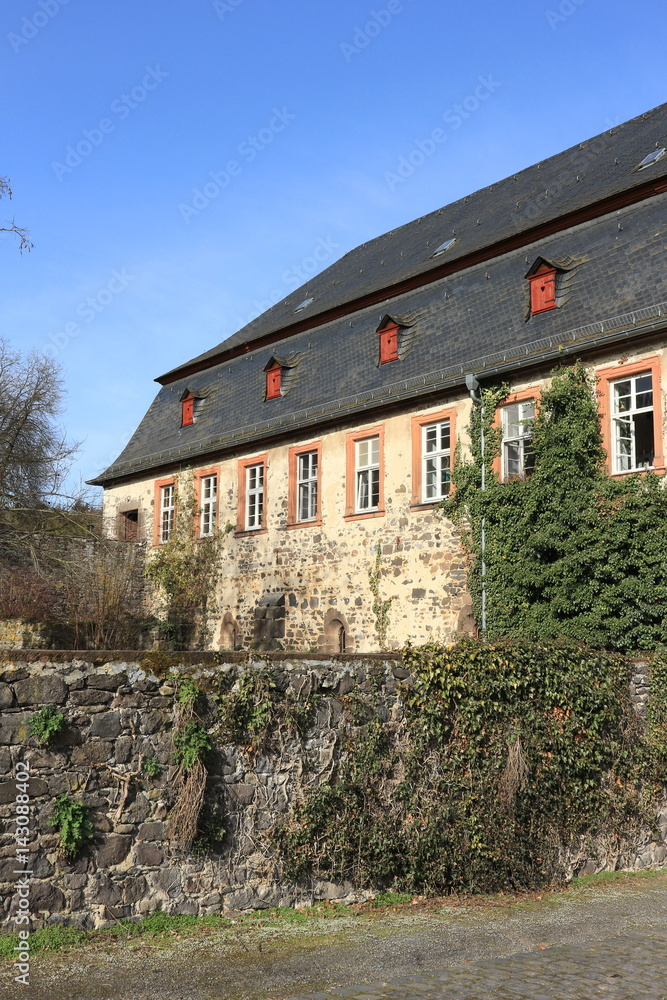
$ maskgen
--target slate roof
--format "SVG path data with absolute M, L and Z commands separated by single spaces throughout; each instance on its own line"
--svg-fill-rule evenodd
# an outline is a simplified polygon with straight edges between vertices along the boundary
M 285 336 L 163 385 L 123 453 L 93 484 L 107 485 L 157 469 L 192 464 L 232 450 L 251 454 L 273 437 L 309 433 L 327 423 L 356 415 L 367 421 L 371 410 L 405 400 L 441 399 L 450 391 L 460 391 L 468 371 L 484 378 L 585 351 L 596 345 L 617 342 L 667 328 L 667 192 L 596 218 L 373 304 L 309 329 Z M 423 266 L 423 237 L 430 232 L 435 246 L 442 242 L 442 229 L 436 234 L 435 219 L 454 218 L 472 203 L 488 206 L 489 220 L 473 230 L 461 226 L 461 243 L 464 248 L 490 241 L 512 227 L 517 199 L 524 208 L 535 192 L 534 175 L 548 164 L 521 172 L 529 189 L 516 198 L 513 177 L 459 203 L 353 251 L 291 297 L 299 305 L 329 273 L 349 274 L 347 286 L 331 292 L 330 302 L 380 284 L 389 256 L 383 249 L 394 246 L 394 275 L 405 239 L 400 275 Z M 585 180 L 566 185 L 545 211 L 562 213 L 602 194 L 667 174 L 667 154 L 648 170 L 631 172 L 648 152 L 667 144 L 667 104 L 604 135 L 604 147 L 592 154 Z M 540 257 L 559 268 L 556 309 L 530 317 L 527 274 Z M 402 326 L 398 361 L 379 365 L 377 329 L 389 315 Z M 272 357 L 290 362 L 283 375 L 283 396 L 265 401 L 265 368 Z M 276 306 L 230 340 L 240 344 L 251 326 L 255 331 L 272 331 L 281 315 Z M 181 399 L 187 390 L 200 400 L 194 425 L 181 428 Z M 548 162 L 549 185 L 574 152 L 570 150 Z M 363 261 L 367 285 L 349 260 Z M 508 189 L 513 191 L 514 202 L 507 204 Z M 585 154 L 594 143 L 576 149 Z M 598 173 L 599 189 L 592 183 Z
M 460 272 L 273 345 L 260 348 L 163 386 L 126 448 L 113 465 L 93 483 L 104 484 L 169 465 L 188 464 L 232 450 L 251 454 L 275 436 L 313 433 L 309 429 L 356 414 L 368 421 L 371 409 L 404 400 L 443 399 L 449 389 L 460 392 L 468 371 L 485 377 L 585 351 L 593 346 L 638 336 L 667 327 L 667 194 L 662 194 Z M 526 273 L 539 256 L 559 266 L 557 309 L 530 317 Z M 404 325 L 398 360 L 379 366 L 377 329 L 388 314 Z M 265 401 L 265 367 L 274 354 L 290 357 L 292 366 L 283 374 L 284 396 Z M 186 388 L 203 399 L 194 425 L 180 428 L 181 397 Z
M 437 270 L 445 263 L 455 261 L 511 235 L 526 233 L 532 228 L 667 174 L 667 154 L 646 169 L 636 169 L 647 154 L 667 145 L 667 103 L 648 112 L 419 219 L 391 231 L 356 248 L 220 344 L 156 380 L 171 379 L 188 366 L 211 359 L 307 319 L 312 319 L 368 294 Z M 456 241 L 443 255 L 432 256 L 440 244 L 454 237 Z M 296 308 L 307 299 L 313 299 L 307 308 L 295 314 Z

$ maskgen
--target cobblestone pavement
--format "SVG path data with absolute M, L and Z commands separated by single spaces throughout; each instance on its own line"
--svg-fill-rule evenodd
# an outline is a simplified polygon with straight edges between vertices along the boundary
M 667 1000 L 667 930 L 647 935 L 634 934 L 579 946 L 567 946 L 522 954 L 503 959 L 465 964 L 461 967 L 424 974 L 299 995 L 289 1000 L 432 1000 L 501 1000 L 508 998 L 523 1000 L 590 1000 L 601 996 L 621 1000 Z

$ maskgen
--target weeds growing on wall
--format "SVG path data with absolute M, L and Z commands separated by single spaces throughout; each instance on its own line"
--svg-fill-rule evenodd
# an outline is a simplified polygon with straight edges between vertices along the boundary
M 55 827 L 59 834 L 59 843 L 61 854 L 70 861 L 75 860 L 81 852 L 93 838 L 94 834 L 92 822 L 89 817 L 91 807 L 64 794 L 57 799 L 53 815 L 48 825 Z
M 201 512 L 195 493 L 193 474 L 189 473 L 181 475 L 177 484 L 177 515 L 174 528 L 167 542 L 159 546 L 145 568 L 146 576 L 156 584 L 160 597 L 160 612 L 164 625 L 163 630 L 177 649 L 205 647 L 210 636 L 208 620 L 215 611 L 215 591 L 221 569 L 221 553 L 226 532 L 216 530 L 212 535 L 202 538 L 195 537 L 195 520 Z
M 500 433 L 491 426 L 497 405 L 507 393 L 507 385 L 484 389 L 486 444 L 486 491 L 481 491 L 481 407 L 474 408 L 471 426 L 472 461 L 456 460 L 453 476 L 455 491 L 443 511 L 457 523 L 469 556 L 469 583 L 478 622 L 481 618 L 481 521 L 486 523 L 487 638 L 516 637 L 539 640 L 567 637 L 596 648 L 623 651 L 652 649 L 667 641 L 667 495 L 662 478 L 650 472 L 616 479 L 607 476 L 594 381 L 582 364 L 554 372 L 551 386 L 543 392 L 534 425 L 535 470 L 527 479 L 500 483 L 491 465 L 500 452 Z
M 276 674 L 268 665 L 243 672 L 228 690 L 218 692 L 215 696 L 219 710 L 219 739 L 223 742 L 230 742 L 245 746 L 252 752 L 280 749 L 286 740 L 303 739 L 314 720 L 320 697 L 312 692 L 309 680 L 305 678 L 302 693 L 297 695 L 277 678 Z
M 31 717 L 29 727 L 29 736 L 35 736 L 40 746 L 45 747 L 50 745 L 55 738 L 65 728 L 65 721 L 63 713 L 57 710 L 56 706 L 50 705 L 44 706 Z
M 197 835 L 200 816 L 204 803 L 206 784 L 208 775 L 205 760 L 212 747 L 211 741 L 195 709 L 201 694 L 198 687 L 190 677 L 182 677 L 178 683 L 175 700 L 172 739 L 174 750 L 174 760 L 179 766 L 173 785 L 176 795 L 176 801 L 169 814 L 167 827 L 170 838 L 184 849 L 190 848 Z
M 665 779 L 667 783 L 667 648 L 661 647 L 653 656 L 650 669 L 650 678 L 648 712 L 648 720 L 650 739 L 657 756 L 662 761 L 665 771 Z
M 651 818 L 651 803 L 659 794 L 666 774 L 628 699 L 629 664 L 622 656 L 589 651 L 573 644 L 516 642 L 482 643 L 467 639 L 448 649 L 432 645 L 405 651 L 405 662 L 416 680 L 404 690 L 406 720 L 398 726 L 383 723 L 375 693 L 366 694 L 367 718 L 350 715 L 339 736 L 338 762 L 330 778 L 310 792 L 275 837 L 287 877 L 311 877 L 414 892 L 523 890 L 546 885 L 562 877 L 562 850 L 582 836 L 607 832 L 620 838 Z
M 382 556 L 381 547 L 378 542 L 373 566 L 368 572 L 369 584 L 373 598 L 372 610 L 375 620 L 374 624 L 380 650 L 386 648 L 387 633 L 389 622 L 389 613 L 392 602 L 396 599 L 395 595 L 383 601 L 380 590 L 380 583 L 382 564 Z

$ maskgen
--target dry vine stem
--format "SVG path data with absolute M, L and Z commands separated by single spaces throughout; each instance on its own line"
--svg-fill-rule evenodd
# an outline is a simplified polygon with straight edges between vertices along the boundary
M 528 769 L 520 737 L 517 736 L 514 742 L 509 745 L 507 763 L 499 781 L 499 790 L 500 800 L 506 812 L 513 813 L 517 793 L 524 791 L 527 786 L 528 778 Z
M 201 761 L 197 760 L 195 764 L 186 771 L 180 766 L 176 775 L 174 784 L 177 799 L 167 819 L 167 829 L 169 838 L 185 850 L 190 848 L 196 836 L 199 818 L 203 804 L 208 773 Z M 172 737 L 182 730 L 194 714 L 194 705 L 191 700 L 176 705 L 174 725 Z

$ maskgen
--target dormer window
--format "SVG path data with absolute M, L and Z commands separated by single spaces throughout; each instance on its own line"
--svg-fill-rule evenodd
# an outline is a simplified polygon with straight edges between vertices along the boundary
M 184 427 L 194 424 L 194 418 L 195 398 L 190 392 L 186 396 L 181 398 L 182 412 L 182 422 L 181 426 Z
M 273 366 L 266 371 L 266 400 L 277 398 L 281 396 L 281 386 L 283 369 L 277 362 Z
M 399 359 L 399 335 L 400 327 L 394 322 L 390 320 L 378 330 L 379 338 L 380 365 Z
M 288 393 L 292 387 L 292 370 L 298 367 L 300 355 L 295 353 L 286 356 L 272 355 L 263 369 L 266 379 L 264 397 L 266 401 L 278 398 Z
M 530 285 L 530 296 L 531 316 L 557 308 L 556 293 L 556 283 L 557 269 L 547 262 L 539 260 L 531 269 L 526 276 Z

